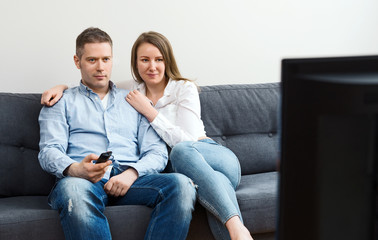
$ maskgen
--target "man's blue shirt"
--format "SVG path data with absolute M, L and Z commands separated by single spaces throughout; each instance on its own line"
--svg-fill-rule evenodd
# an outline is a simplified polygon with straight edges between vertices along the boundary
M 66 90 L 63 97 L 52 107 L 43 107 L 39 115 L 40 133 L 40 146 L 39 161 L 44 170 L 60 178 L 64 177 L 63 172 L 70 164 L 82 161 L 87 155 L 94 153 L 98 155 L 106 151 L 112 151 L 115 162 L 125 168 L 132 167 L 138 172 L 139 177 L 145 175 L 162 171 L 166 167 L 168 157 L 165 143 L 159 137 L 146 118 L 137 112 L 125 99 L 128 91 L 116 88 L 110 81 L 109 100 L 105 110 L 97 94 L 81 83 L 80 86 Z

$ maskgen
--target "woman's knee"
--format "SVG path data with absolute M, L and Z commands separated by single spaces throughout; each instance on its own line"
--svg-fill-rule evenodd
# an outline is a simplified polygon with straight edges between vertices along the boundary
M 171 158 L 173 156 L 181 156 L 185 154 L 189 151 L 192 151 L 193 149 L 193 143 L 195 142 L 189 141 L 185 141 L 177 144 L 173 147 L 171 152 L 170 154 Z
M 198 157 L 196 153 L 196 151 L 192 144 L 195 143 L 190 141 L 187 141 L 179 143 L 172 148 L 170 155 L 170 159 L 172 166 L 175 171 L 176 171 L 178 167 L 179 169 L 183 163 L 185 168 L 185 163 L 193 161 L 194 158 Z

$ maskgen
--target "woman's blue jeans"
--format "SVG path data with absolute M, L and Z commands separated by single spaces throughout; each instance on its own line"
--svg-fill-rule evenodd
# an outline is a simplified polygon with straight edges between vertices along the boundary
M 174 146 L 170 154 L 170 160 L 172 165 L 173 171 L 184 174 L 193 180 L 198 187 L 197 196 L 200 203 L 207 209 L 207 213 L 209 225 L 213 234 L 216 239 L 230 239 L 229 233 L 224 224 L 232 217 L 238 215 L 242 221 L 242 217 L 237 200 L 235 191 L 240 182 L 241 176 L 240 164 L 235 154 L 227 148 L 220 145 L 211 139 L 204 139 L 196 142 L 190 141 L 182 142 Z
M 174 173 L 168 174 L 155 174 L 143 176 L 137 179 L 128 191 L 125 196 L 116 198 L 108 196 L 104 191 L 103 187 L 107 180 L 103 179 L 95 184 L 82 178 L 68 177 L 59 180 L 49 196 L 49 203 L 52 208 L 59 211 L 61 222 L 66 239 L 111 239 L 108 221 L 103 213 L 106 205 L 145 205 L 154 209 L 153 210 L 147 231 L 145 235 L 145 239 L 185 239 L 188 232 L 196 197 L 196 192 L 190 180 L 185 175 Z

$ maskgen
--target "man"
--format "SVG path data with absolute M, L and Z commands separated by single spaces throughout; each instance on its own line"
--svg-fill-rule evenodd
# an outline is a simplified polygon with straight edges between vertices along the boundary
M 160 139 L 147 120 L 125 101 L 127 91 L 116 88 L 110 80 L 112 65 L 112 41 L 108 34 L 97 28 L 88 28 L 77 37 L 76 46 L 75 65 L 81 72 L 81 85 L 67 90 L 61 100 L 52 107 L 44 107 L 39 115 L 40 131 L 40 146 L 39 161 L 44 170 L 57 176 L 58 180 L 48 199 L 50 206 L 59 211 L 61 222 L 66 239 L 111 239 L 108 222 L 103 212 L 106 205 L 145 205 L 154 208 L 145 239 L 185 239 L 188 232 L 195 196 L 195 190 L 188 178 L 180 174 L 160 174 L 167 164 L 167 150 L 164 142 Z M 112 151 L 115 160 L 94 164 L 99 154 L 106 151 Z

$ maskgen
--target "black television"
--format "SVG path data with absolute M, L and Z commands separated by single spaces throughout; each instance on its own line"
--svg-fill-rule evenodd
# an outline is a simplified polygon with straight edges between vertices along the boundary
M 378 239 L 377 207 L 378 203 L 377 191 L 378 103 L 378 56 L 356 56 L 352 57 L 338 57 L 295 59 L 282 59 L 282 88 L 280 170 L 278 218 L 276 240 L 369 240 Z

